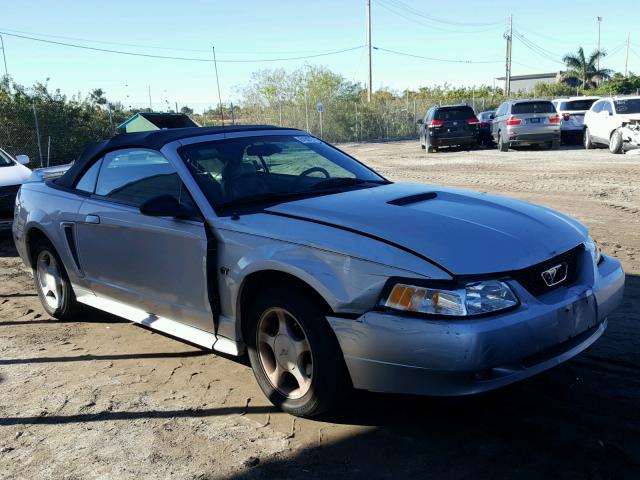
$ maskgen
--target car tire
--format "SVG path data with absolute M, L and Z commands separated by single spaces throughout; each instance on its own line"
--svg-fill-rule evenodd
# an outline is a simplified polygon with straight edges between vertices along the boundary
M 425 144 L 427 152 L 428 153 L 435 153 L 438 151 L 437 148 L 429 144 L 428 137 L 425 136 Z
M 421 134 L 420 139 L 420 145 L 422 150 L 426 149 L 425 143 L 423 142 L 423 138 Z
M 622 133 L 619 128 L 612 133 L 609 144 L 609 149 L 611 153 L 615 154 L 619 154 L 623 152 L 623 140 Z
M 554 141 L 550 142 L 550 149 L 553 150 L 558 150 L 560 147 L 560 141 L 558 140 L 552 140 Z
M 500 131 L 498 134 L 498 142 L 497 146 L 499 151 L 502 152 L 506 152 L 509 150 L 509 146 L 508 142 L 505 142 L 501 133 Z
M 248 308 L 244 333 L 250 361 L 257 383 L 267 397 L 276 407 L 295 416 L 312 417 L 330 409 L 339 403 L 351 390 L 351 384 L 339 344 L 323 313 L 326 309 L 322 303 L 297 286 L 283 285 L 269 287 L 259 293 Z
M 48 240 L 41 239 L 36 242 L 32 249 L 33 267 L 32 267 L 35 286 L 38 295 L 43 307 L 47 313 L 58 320 L 69 321 L 75 320 L 82 309 L 81 305 L 77 301 L 63 263 L 52 244 Z
M 585 128 L 583 140 L 584 146 L 587 150 L 596 148 L 593 142 L 588 128 Z

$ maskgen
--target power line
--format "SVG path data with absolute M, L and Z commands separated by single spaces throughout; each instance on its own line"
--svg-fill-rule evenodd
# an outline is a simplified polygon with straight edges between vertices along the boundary
M 20 30 L 0 28 L 3 32 L 8 32 L 39 37 L 63 39 L 89 43 L 122 46 L 138 48 L 171 51 L 179 51 L 190 52 L 209 53 L 209 49 L 200 49 L 160 46 L 158 45 L 141 44 L 117 42 L 102 40 L 92 39 L 70 36 L 47 34 Z M 222 50 L 218 53 L 231 54 L 252 54 L 254 55 L 267 54 L 271 55 L 276 54 L 286 54 L 323 53 L 332 51 L 337 49 L 328 49 L 326 50 L 274 50 L 267 52 L 261 52 L 253 50 Z
M 210 63 L 214 61 L 210 58 L 184 57 L 149 54 L 94 47 L 50 40 L 0 31 L 0 33 L 9 36 L 38 42 L 100 52 L 140 57 L 168 60 L 199 62 Z M 353 47 L 321 53 L 309 55 L 281 58 L 255 59 L 230 59 L 218 60 L 219 63 L 250 63 L 273 62 L 296 60 L 315 58 L 343 53 L 363 48 L 363 45 Z
M 503 25 L 507 19 L 501 19 L 490 22 L 464 22 L 446 19 L 439 17 L 427 14 L 406 4 L 400 0 L 384 0 L 387 2 L 391 3 L 401 10 L 430 21 L 449 25 L 458 26 L 476 27 L 481 26 L 488 26 Z
M 417 24 L 428 27 L 430 29 L 434 29 L 439 31 L 462 34 L 476 34 L 496 30 L 499 26 L 495 26 L 485 29 L 468 31 L 443 28 L 413 17 L 409 16 L 401 11 L 396 10 L 398 7 L 392 4 L 385 3 L 389 0 L 374 0 L 376 4 L 386 10 L 404 19 Z
M 559 64 L 563 64 L 563 62 L 558 59 L 560 56 L 541 47 L 534 43 L 518 32 L 514 30 L 513 35 L 526 47 L 530 50 L 542 57 L 546 59 Z
M 395 50 L 378 47 L 374 46 L 373 49 L 380 51 L 394 54 L 408 57 L 421 59 L 425 60 L 441 62 L 450 63 L 473 64 L 491 64 L 502 63 L 502 60 L 482 61 L 473 60 L 453 59 L 448 59 L 432 57 L 424 56 Z

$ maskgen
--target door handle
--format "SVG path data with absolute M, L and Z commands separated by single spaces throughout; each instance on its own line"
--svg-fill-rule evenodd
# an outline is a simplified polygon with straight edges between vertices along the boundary
M 85 217 L 85 223 L 92 224 L 100 224 L 100 218 L 98 215 L 94 215 L 90 214 Z

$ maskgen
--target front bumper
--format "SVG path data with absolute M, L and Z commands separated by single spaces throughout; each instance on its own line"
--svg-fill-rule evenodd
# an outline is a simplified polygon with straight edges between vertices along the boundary
M 494 389 L 534 375 L 572 358 L 592 344 L 602 335 L 607 325 L 606 316 L 621 302 L 624 288 L 624 273 L 618 260 L 606 256 L 604 261 L 591 272 L 581 275 L 579 283 L 569 287 L 562 287 L 537 298 L 532 296 L 515 281 L 511 285 L 521 299 L 522 305 L 511 312 L 473 320 L 432 320 L 376 311 L 368 312 L 356 320 L 332 317 L 328 319 L 338 338 L 354 387 L 372 391 L 435 395 L 467 395 Z

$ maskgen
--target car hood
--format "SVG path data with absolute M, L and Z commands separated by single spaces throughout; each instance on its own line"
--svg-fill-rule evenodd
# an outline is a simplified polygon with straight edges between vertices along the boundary
M 289 216 L 304 221 L 311 221 L 373 237 L 411 251 L 434 262 L 455 275 L 506 272 L 531 266 L 565 252 L 585 241 L 588 233 L 584 226 L 567 216 L 543 207 L 512 199 L 458 189 L 416 184 L 399 183 L 323 196 L 280 204 L 266 209 L 267 213 Z
M 0 186 L 7 186 L 18 185 L 24 183 L 28 179 L 31 174 L 31 170 L 24 166 L 20 164 L 13 164 L 15 165 L 0 167 Z

